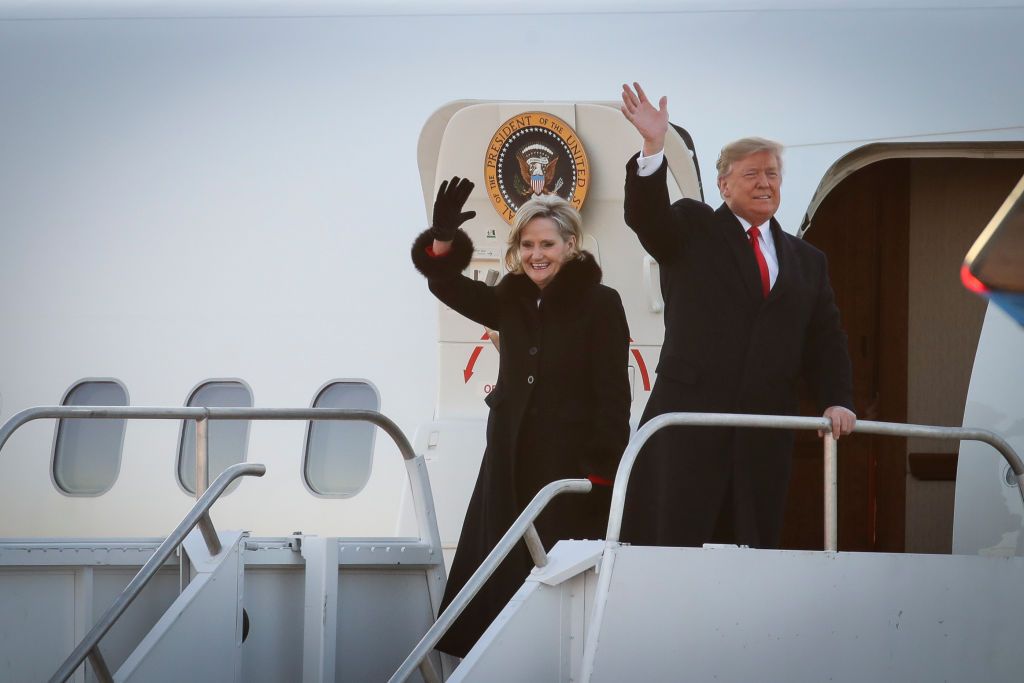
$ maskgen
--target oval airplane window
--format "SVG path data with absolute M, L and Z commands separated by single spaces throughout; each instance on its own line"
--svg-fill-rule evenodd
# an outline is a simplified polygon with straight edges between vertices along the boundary
M 97 496 L 109 490 L 116 480 L 119 472 L 125 427 L 125 419 L 61 419 L 57 424 L 52 457 L 52 477 L 57 488 L 66 494 L 78 496 Z M 74 384 L 61 403 L 66 406 L 128 406 L 127 390 L 117 380 L 84 380 Z
M 311 421 L 307 428 L 306 446 L 303 458 L 303 477 L 305 485 L 316 495 L 330 497 L 352 497 L 364 487 L 370 476 L 376 427 L 369 422 L 353 421 Z M 313 407 L 379 411 L 380 400 L 376 388 L 362 380 L 349 380 L 329 383 L 319 391 L 313 403 Z
M 226 467 L 246 461 L 247 444 L 250 420 L 209 420 L 207 454 L 209 466 L 208 483 L 212 483 Z M 238 380 L 211 380 L 201 384 L 191 392 L 186 405 L 190 407 L 253 407 L 253 397 L 250 388 Z M 195 420 L 185 420 L 180 436 L 177 463 L 178 482 L 188 492 L 194 495 L 196 489 L 195 456 Z

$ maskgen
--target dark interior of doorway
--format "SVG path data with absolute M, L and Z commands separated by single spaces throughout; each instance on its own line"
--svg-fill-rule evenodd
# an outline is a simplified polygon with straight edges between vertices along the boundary
M 853 367 L 855 407 L 861 419 L 960 426 L 987 302 L 967 292 L 959 282 L 959 265 L 971 244 L 1024 173 L 1024 159 L 900 158 L 873 163 L 851 174 L 822 201 L 804 238 L 827 253 L 834 290 L 848 336 Z M 855 435 L 839 442 L 839 549 L 851 551 L 902 552 L 950 552 L 957 444 Z M 782 540 L 784 549 L 821 549 L 823 545 L 823 480 L 821 442 L 811 433 L 798 433 Z M 809 399 L 803 406 L 804 414 L 815 414 L 815 405 Z

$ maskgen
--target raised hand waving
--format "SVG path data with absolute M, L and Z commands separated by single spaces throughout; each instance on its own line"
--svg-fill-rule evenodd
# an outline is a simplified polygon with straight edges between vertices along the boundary
M 633 89 L 627 84 L 622 85 L 622 98 L 623 104 L 620 108 L 624 116 L 631 122 L 644 139 L 643 153 L 645 157 L 660 152 L 663 148 L 668 126 L 667 96 L 661 96 L 657 109 L 649 100 L 639 83 L 633 82 Z
M 462 224 L 476 215 L 475 211 L 462 212 L 462 208 L 474 187 L 474 183 L 468 179 L 455 176 L 450 180 L 443 181 L 439 189 L 433 208 L 433 219 L 431 229 L 431 233 L 435 240 L 442 242 L 449 242 L 454 239 L 456 231 Z

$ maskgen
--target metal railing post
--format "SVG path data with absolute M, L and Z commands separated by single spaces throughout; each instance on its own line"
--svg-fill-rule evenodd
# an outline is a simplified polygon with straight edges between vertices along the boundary
M 92 668 L 93 673 L 96 679 L 101 683 L 114 683 L 113 677 L 106 662 L 99 649 L 98 644 L 88 652 L 88 660 Z
M 208 420 L 205 416 L 195 419 L 195 445 L 196 449 L 195 458 L 195 498 L 198 500 L 208 487 L 209 481 L 208 446 Z
M 524 534 L 524 540 L 529 551 L 535 566 L 540 568 L 546 566 L 548 562 L 548 558 L 538 533 L 534 524 L 531 523 Z
M 191 564 L 184 546 L 180 544 L 176 550 L 179 563 L 178 567 L 179 581 L 179 595 L 185 591 L 191 580 Z
M 838 467 L 837 458 L 837 442 L 830 431 L 826 431 L 823 438 L 824 448 L 824 550 L 834 552 L 838 550 L 838 503 L 837 474 Z
M 422 454 L 405 461 L 417 522 L 418 530 L 421 540 L 427 541 L 432 549 L 431 553 L 443 558 L 443 553 L 426 463 Z M 427 571 L 428 585 L 428 595 L 430 599 L 431 613 L 435 618 L 439 611 L 447 579 L 443 561 L 439 561 L 433 568 Z
M 208 418 L 204 415 L 194 419 L 195 433 L 195 500 L 199 499 L 208 487 L 209 479 L 208 450 Z M 180 546 L 178 551 L 179 559 L 179 595 L 187 587 L 191 579 L 191 563 L 184 546 Z M 208 515 L 204 515 L 200 522 L 201 532 L 207 545 L 211 550 L 211 554 L 216 555 L 219 551 L 220 544 Z M 216 547 L 217 551 L 212 550 Z
M 215 556 L 219 554 L 222 548 L 216 530 L 208 512 L 202 515 L 197 523 L 211 556 Z
M 441 679 L 435 670 L 429 659 L 424 658 L 419 667 L 420 673 L 426 683 L 442 683 Z

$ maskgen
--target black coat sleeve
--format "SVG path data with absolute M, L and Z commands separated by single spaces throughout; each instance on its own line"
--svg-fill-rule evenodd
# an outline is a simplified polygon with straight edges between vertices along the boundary
M 841 325 L 840 315 L 829 280 L 827 262 L 824 255 L 820 254 L 821 263 L 816 305 L 806 335 L 802 362 L 804 379 L 814 391 L 821 410 L 833 406 L 840 406 L 853 410 L 852 383 L 852 372 L 846 335 Z
M 631 400 L 628 379 L 629 333 L 626 318 L 619 294 L 614 289 L 601 287 L 595 315 L 591 316 L 590 336 L 587 342 L 591 347 L 589 376 L 591 380 L 589 389 L 592 420 L 584 464 L 589 473 L 613 480 L 620 459 L 629 439 L 629 419 Z
M 642 177 L 638 175 L 638 154 L 629 160 L 626 169 L 626 178 L 624 194 L 624 216 L 626 224 L 636 233 L 644 249 L 661 264 L 667 264 L 673 259 L 681 245 L 681 234 L 674 229 L 673 211 L 666 183 L 668 161 L 664 160 L 658 170 L 649 176 Z
M 495 288 L 466 277 L 461 273 L 470 263 L 474 250 L 472 241 L 464 231 L 457 230 L 450 251 L 442 256 L 430 256 L 427 251 L 434 239 L 429 230 L 420 234 L 414 242 L 411 255 L 414 266 L 427 278 L 430 291 L 441 301 L 462 315 L 491 329 L 500 330 L 499 309 Z

